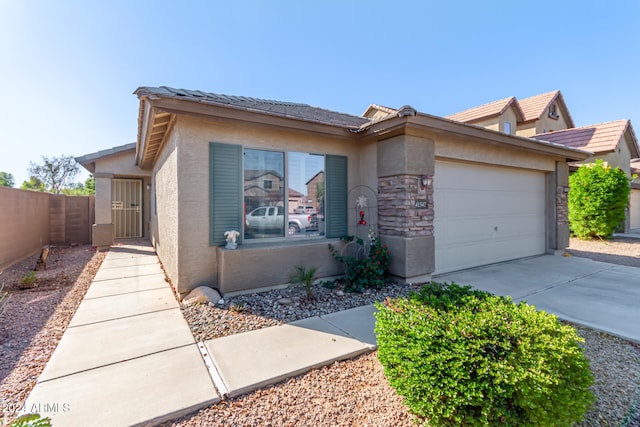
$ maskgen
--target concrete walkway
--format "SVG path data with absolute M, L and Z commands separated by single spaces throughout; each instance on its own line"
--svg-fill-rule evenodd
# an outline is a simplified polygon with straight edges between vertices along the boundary
M 153 248 L 146 242 L 137 242 L 111 248 L 78 309 L 27 400 L 24 411 L 50 417 L 55 427 L 74 426 L 106 426 L 155 425 L 218 402 L 224 396 L 236 396 L 299 374 L 314 368 L 352 357 L 375 348 L 373 305 L 199 343 L 195 342 L 171 289 L 166 281 Z
M 78 309 L 27 401 L 24 410 L 51 417 L 54 426 L 107 426 L 152 425 L 185 414 L 220 400 L 192 335 L 161 269 L 154 251 L 146 242 L 111 248 Z

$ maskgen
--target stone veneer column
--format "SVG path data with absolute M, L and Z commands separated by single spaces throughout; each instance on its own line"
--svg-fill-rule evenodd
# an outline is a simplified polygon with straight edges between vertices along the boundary
M 94 173 L 95 183 L 95 222 L 92 228 L 92 245 L 98 247 L 110 246 L 114 240 L 113 236 L 114 232 L 111 215 L 111 189 L 113 174 L 103 173 Z
M 387 244 L 391 253 L 389 272 L 399 280 L 405 282 L 417 282 L 430 280 L 435 267 L 434 230 L 433 180 L 435 161 L 433 140 L 407 135 L 402 135 L 379 141 L 377 149 L 379 234 L 383 243 Z M 426 206 L 422 206 L 418 202 L 426 201 Z
M 568 182 L 569 172 L 569 168 L 567 162 L 556 162 L 555 187 L 556 188 L 555 195 L 556 214 L 555 217 L 556 232 L 555 234 L 556 238 L 555 247 L 551 247 L 558 251 L 562 251 L 569 246 L 569 238 L 570 234 L 568 216 L 568 198 L 569 186 Z

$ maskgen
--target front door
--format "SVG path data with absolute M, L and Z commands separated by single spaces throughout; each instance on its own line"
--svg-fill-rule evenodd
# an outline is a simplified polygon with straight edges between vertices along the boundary
M 112 208 L 112 221 L 114 225 L 115 238 L 129 238 L 142 237 L 142 180 L 136 179 L 112 179 L 112 194 L 111 198 Z

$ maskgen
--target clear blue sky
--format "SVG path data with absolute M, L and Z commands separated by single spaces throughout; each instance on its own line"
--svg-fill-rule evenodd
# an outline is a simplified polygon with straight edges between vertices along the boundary
M 333 1 L 158 1 L 120 0 L 100 1 L 0 0 L 0 115 L 1 141 L 0 170 L 13 174 L 18 187 L 27 177 L 29 161 L 40 162 L 40 156 L 82 155 L 136 141 L 138 99 L 131 93 L 139 86 L 165 86 L 304 103 L 360 116 L 371 102 L 397 108 L 407 103 L 423 113 L 445 115 L 511 95 L 522 98 L 560 88 L 577 126 L 629 118 L 640 133 L 640 2 L 539 1 Z

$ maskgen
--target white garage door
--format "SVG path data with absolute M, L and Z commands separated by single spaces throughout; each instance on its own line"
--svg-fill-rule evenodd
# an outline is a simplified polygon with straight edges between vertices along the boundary
M 545 214 L 545 174 L 539 172 L 474 164 L 436 161 L 434 182 L 435 232 L 435 273 L 439 274 L 482 265 L 546 253 Z
M 630 199 L 630 227 L 633 229 L 640 228 L 640 189 L 632 189 Z

